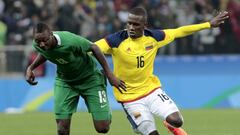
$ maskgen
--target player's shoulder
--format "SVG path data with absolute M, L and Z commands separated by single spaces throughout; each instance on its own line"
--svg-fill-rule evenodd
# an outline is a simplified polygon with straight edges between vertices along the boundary
M 53 34 L 62 35 L 75 35 L 75 34 L 68 31 L 53 31 Z
M 116 47 L 118 47 L 121 43 L 122 42 L 126 39 L 128 38 L 127 30 L 123 30 L 119 31 L 115 33 L 109 35 L 105 37 L 105 39 L 109 45 L 110 46 L 113 48 Z
M 144 29 L 144 35 L 146 36 L 150 36 L 155 39 L 155 40 L 159 42 L 160 41 L 164 40 L 165 36 L 165 32 L 163 30 L 157 29 Z
M 78 35 L 74 33 L 67 31 L 54 31 L 53 33 L 54 35 L 58 35 L 61 40 L 68 41 L 69 42 L 75 40 L 88 40 L 80 35 Z

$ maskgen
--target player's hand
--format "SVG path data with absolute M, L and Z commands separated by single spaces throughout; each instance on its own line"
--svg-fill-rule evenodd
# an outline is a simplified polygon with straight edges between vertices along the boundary
M 210 20 L 210 23 L 211 27 L 215 28 L 213 27 L 220 27 L 218 26 L 222 24 L 226 21 L 225 20 L 229 18 L 229 12 L 225 11 L 221 12 L 219 12 L 217 16 Z
M 116 77 L 111 73 L 107 76 L 109 81 L 112 86 L 115 86 L 122 94 L 122 90 L 125 91 L 126 91 L 126 89 L 125 82 L 121 80 Z
M 31 85 L 35 85 L 39 82 L 35 81 L 33 80 L 35 80 L 35 76 L 33 72 L 30 68 L 27 68 L 25 76 L 27 82 Z

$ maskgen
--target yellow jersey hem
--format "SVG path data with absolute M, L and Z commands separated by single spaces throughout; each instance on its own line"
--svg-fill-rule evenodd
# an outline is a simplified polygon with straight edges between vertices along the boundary
M 139 97 L 135 99 L 123 101 L 118 101 L 116 102 L 122 103 L 126 103 L 135 101 L 145 97 L 152 93 L 159 88 L 161 87 L 158 87 L 152 90 L 148 93 Z

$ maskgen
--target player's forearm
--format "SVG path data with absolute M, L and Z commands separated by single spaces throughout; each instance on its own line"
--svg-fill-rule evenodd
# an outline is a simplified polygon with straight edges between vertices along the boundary
M 207 22 L 205 23 L 190 25 L 183 26 L 176 29 L 174 31 L 175 38 L 179 38 L 187 36 L 199 31 L 204 29 L 208 29 L 211 28 L 210 24 L 211 23 Z
M 27 67 L 31 70 L 34 70 L 36 68 L 40 65 L 44 63 L 46 61 L 46 57 L 45 59 L 42 55 L 38 54 L 38 55 L 33 62 L 34 63 L 32 63 Z
M 97 45 L 92 45 L 91 49 L 92 49 L 93 54 L 101 65 L 107 77 L 111 72 L 110 67 L 109 67 L 104 55 L 103 54 Z

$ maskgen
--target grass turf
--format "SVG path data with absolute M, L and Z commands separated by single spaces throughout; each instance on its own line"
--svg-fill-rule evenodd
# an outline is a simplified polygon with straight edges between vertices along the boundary
M 185 119 L 184 128 L 188 133 L 188 135 L 240 135 L 240 125 L 239 127 L 240 119 L 240 110 L 234 109 L 209 109 L 207 110 L 183 110 L 182 113 Z M 43 113 L 37 112 L 35 113 L 11 114 L 0 113 L 0 135 L 56 135 L 56 127 L 53 113 Z M 88 112 L 79 112 L 74 114 L 72 122 L 71 131 L 71 135 L 99 135 L 94 129 L 91 117 Z M 125 114 L 121 111 L 113 111 L 113 117 L 110 131 L 105 135 L 132 135 L 134 134 L 126 118 L 125 119 Z M 171 135 L 167 131 L 167 129 L 163 127 L 161 120 L 157 119 L 156 120 L 157 125 L 160 135 Z

